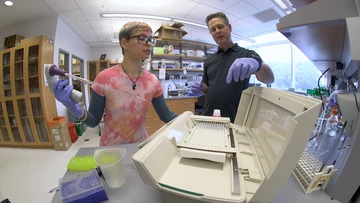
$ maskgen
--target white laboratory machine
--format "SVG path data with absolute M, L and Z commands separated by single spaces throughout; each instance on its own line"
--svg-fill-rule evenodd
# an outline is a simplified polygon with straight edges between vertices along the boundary
M 144 183 L 158 188 L 168 203 L 177 203 L 184 202 L 188 203 L 203 202 L 221 203 L 238 202 L 271 202 L 283 186 L 291 174 L 305 148 L 315 124 L 320 111 L 321 101 L 316 99 L 291 93 L 268 88 L 253 87 L 243 91 L 236 118 L 234 123 L 230 123 L 229 118 L 219 117 L 197 116 L 190 112 L 185 112 L 153 134 L 150 138 L 139 145 L 140 149 L 133 156 L 134 163 Z
M 333 159 L 338 160 L 334 166 L 337 171 L 333 179 L 326 189 L 327 194 L 334 199 L 340 202 L 358 202 L 360 198 L 360 178 L 359 174 L 360 168 L 359 160 L 360 148 L 360 119 L 358 115 L 360 111 L 359 107 L 360 103 L 359 95 L 360 89 L 357 84 L 357 90 L 350 84 L 355 80 L 359 85 L 360 73 L 360 4 L 360 0 L 328 0 L 296 1 L 291 0 L 295 7 L 299 6 L 302 7 L 278 20 L 277 29 L 290 41 L 303 52 L 310 61 L 322 72 L 330 68 L 325 76 L 330 80 L 331 76 L 338 78 L 338 90 L 345 91 L 337 94 L 337 101 L 344 120 L 348 122 L 345 131 L 346 139 L 342 143 L 340 148 L 336 147 L 332 156 L 327 164 L 333 164 Z M 338 62 L 343 65 L 337 66 Z M 333 150 L 329 147 L 329 151 Z

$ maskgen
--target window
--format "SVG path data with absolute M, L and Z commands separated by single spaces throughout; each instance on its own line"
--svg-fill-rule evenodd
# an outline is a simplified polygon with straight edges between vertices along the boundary
M 294 87 L 297 92 L 305 92 L 309 89 L 317 88 L 318 84 L 318 79 L 322 73 L 317 68 L 301 51 L 279 32 L 276 32 L 254 37 L 255 43 L 250 43 L 240 39 L 239 45 L 255 51 L 262 57 L 263 61 L 271 67 L 274 74 L 275 80 L 271 85 L 272 88 L 287 90 Z M 250 79 L 250 83 L 258 85 L 260 83 L 254 75 Z M 320 86 L 326 86 L 326 77 L 323 77 L 320 81 Z M 266 86 L 262 82 L 260 86 Z
M 258 47 L 258 53 L 266 64 L 267 64 L 271 67 L 274 74 L 275 79 L 274 83 L 271 84 L 272 88 L 282 89 L 287 90 L 292 86 L 292 79 L 291 75 L 292 71 L 291 62 L 291 47 L 289 43 L 285 43 L 287 44 L 279 44 L 275 45 Z
M 268 43 L 270 43 L 278 41 L 288 41 L 288 39 L 283 35 L 279 32 L 274 32 L 272 33 L 266 34 L 254 37 L 254 41 L 255 40 L 257 44 Z
M 309 89 L 312 89 L 318 86 L 318 79 L 321 75 L 322 74 L 312 62 L 294 45 L 292 45 L 293 50 L 294 76 L 294 87 L 296 91 L 302 92 L 306 92 L 308 88 Z M 324 78 L 322 78 L 321 82 L 320 80 L 320 85 L 324 87 Z

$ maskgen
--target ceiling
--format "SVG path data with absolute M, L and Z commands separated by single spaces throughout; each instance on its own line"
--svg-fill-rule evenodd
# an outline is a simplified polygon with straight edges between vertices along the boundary
M 57 15 L 47 4 L 44 0 L 12 0 L 15 4 L 11 7 L 9 7 L 4 4 L 4 0 L 0 0 L 1 1 L 0 6 L 0 32 L 1 32 L 8 27 L 26 23 L 37 20 L 49 17 L 55 16 Z
M 145 21 L 152 27 L 154 32 L 163 23 L 174 23 L 172 22 L 143 19 L 111 19 L 101 18 L 99 14 L 102 10 L 130 13 L 156 15 L 183 19 L 199 23 L 205 25 L 205 19 L 208 14 L 220 11 L 226 13 L 232 26 L 234 34 L 248 38 L 262 34 L 276 31 L 276 24 L 279 18 L 286 14 L 275 2 L 275 0 L 151 0 L 138 0 L 134 1 L 124 0 L 14 0 L 14 6 L 6 9 L 4 4 L 0 4 L 0 10 L 1 16 L 6 16 L 6 18 L 0 17 L 0 30 L 5 27 L 55 15 L 60 17 L 92 47 L 99 47 L 118 46 L 118 44 L 111 42 L 111 37 L 114 32 L 118 32 L 124 23 L 132 20 Z M 206 28 L 185 25 L 183 28 L 188 33 L 183 39 L 202 41 L 209 43 L 215 43 Z M 233 41 L 237 41 L 241 39 L 233 37 Z M 12 19 L 10 23 L 7 19 Z

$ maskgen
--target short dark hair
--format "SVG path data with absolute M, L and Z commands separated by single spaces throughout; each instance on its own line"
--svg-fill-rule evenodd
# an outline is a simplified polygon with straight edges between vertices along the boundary
M 229 21 L 226 15 L 224 14 L 226 13 L 220 12 L 216 12 L 218 13 L 213 13 L 208 15 L 206 18 L 206 25 L 208 26 L 209 21 L 214 18 L 218 18 L 216 17 L 222 18 L 225 24 L 228 25 L 229 23 Z

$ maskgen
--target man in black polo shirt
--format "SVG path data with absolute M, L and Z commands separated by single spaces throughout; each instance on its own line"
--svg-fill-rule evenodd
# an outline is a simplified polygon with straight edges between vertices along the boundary
M 219 46 L 218 51 L 208 57 L 204 64 L 204 68 L 202 84 L 193 85 L 191 90 L 195 93 L 202 92 L 205 96 L 205 103 L 202 115 L 212 116 L 214 109 L 221 109 L 221 117 L 229 117 L 232 123 L 234 122 L 237 112 L 238 106 L 242 92 L 244 89 L 248 88 L 249 79 L 252 74 L 255 74 L 258 80 L 266 84 L 272 83 L 274 81 L 274 77 L 271 68 L 263 62 L 260 56 L 254 51 L 243 48 L 232 42 L 231 35 L 232 28 L 225 14 L 221 12 L 207 15 L 206 22 L 212 37 Z

